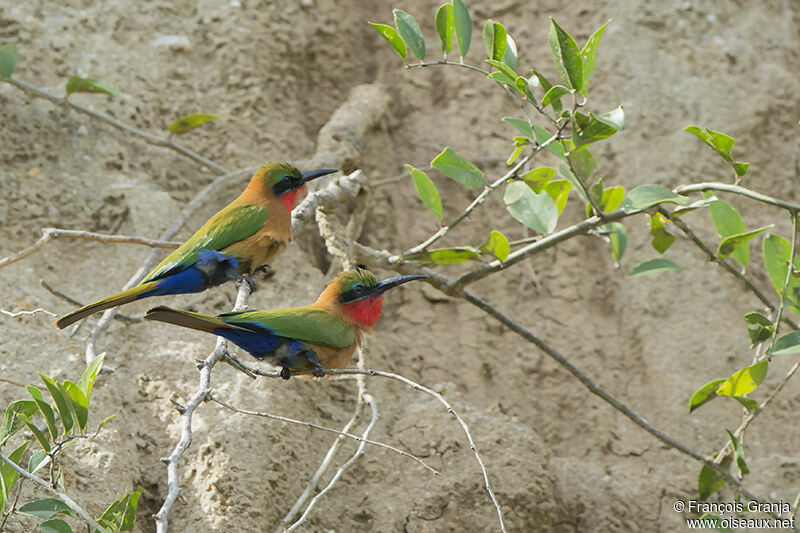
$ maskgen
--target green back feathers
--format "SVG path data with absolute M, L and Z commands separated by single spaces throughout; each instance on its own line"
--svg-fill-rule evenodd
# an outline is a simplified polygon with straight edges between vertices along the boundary
M 254 205 L 227 207 L 219 212 L 208 221 L 191 237 L 168 256 L 147 275 L 143 282 L 160 279 L 173 272 L 189 266 L 196 262 L 198 253 L 202 250 L 207 249 L 219 251 L 258 232 L 267 220 L 269 215 L 265 207 Z
M 344 272 L 338 276 L 341 281 L 340 294 L 349 291 L 355 286 L 359 284 L 369 287 L 373 287 L 378 284 L 378 280 L 372 272 L 364 268 L 355 267 L 357 268 Z
M 339 318 L 330 312 L 320 308 L 311 306 L 265 311 L 249 311 L 225 313 L 217 317 L 228 324 L 245 328 L 250 325 L 266 328 L 275 334 L 283 337 L 297 339 L 301 341 L 338 348 L 343 348 L 349 346 L 355 342 L 355 336 L 352 328 Z

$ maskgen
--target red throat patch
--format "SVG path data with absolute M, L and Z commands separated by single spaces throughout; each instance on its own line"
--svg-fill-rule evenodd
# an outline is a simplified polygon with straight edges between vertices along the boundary
M 342 305 L 342 308 L 347 315 L 361 325 L 367 326 L 371 328 L 377 321 L 381 314 L 382 300 L 382 295 L 375 297 L 370 297 L 360 300 Z
M 291 190 L 283 194 L 279 197 L 281 201 L 290 213 L 299 197 L 304 196 L 307 190 L 304 185 L 296 189 Z

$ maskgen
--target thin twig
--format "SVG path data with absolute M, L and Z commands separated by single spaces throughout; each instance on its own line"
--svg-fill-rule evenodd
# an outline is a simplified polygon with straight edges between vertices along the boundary
M 339 467 L 327 486 L 316 495 L 309 503 L 306 509 L 297 521 L 285 530 L 288 533 L 298 528 L 306 519 L 310 514 L 315 505 L 335 484 L 347 468 L 353 464 L 356 460 L 362 456 L 368 436 L 377 422 L 379 416 L 376 404 L 373 397 L 369 394 L 365 394 L 363 400 L 369 404 L 372 414 L 371 420 L 362 434 L 361 441 L 357 449 L 351 457 L 343 464 Z
M 14 312 L 8 311 L 4 309 L 0 309 L 0 313 L 2 313 L 10 317 L 18 317 L 24 315 L 34 316 L 38 313 L 43 313 L 48 315 L 52 317 L 57 317 L 56 314 L 46 310 L 42 308 L 38 308 L 30 311 L 20 311 Z
M 307 427 L 313 429 L 333 433 L 361 442 L 378 447 L 384 448 L 409 458 L 417 462 L 435 475 L 439 475 L 439 472 L 414 455 L 396 448 L 390 445 L 361 437 L 342 431 L 308 422 L 277 415 L 270 413 L 247 410 L 236 407 L 216 397 L 209 393 L 206 398 L 207 401 L 211 401 L 237 413 L 267 418 Z
M 704 182 L 702 183 L 691 184 L 676 187 L 673 191 L 678 194 L 684 194 L 712 190 L 728 192 L 747 197 L 768 204 L 785 209 L 795 214 L 800 213 L 800 205 L 788 202 L 765 195 L 737 185 L 728 184 L 716 182 Z
M 12 461 L 0 451 L 0 459 L 11 467 L 21 476 L 32 481 L 37 484 L 45 488 L 66 504 L 82 518 L 86 522 L 88 526 L 93 528 L 98 531 L 105 533 L 107 530 L 99 525 L 80 505 L 69 497 L 60 489 L 51 487 L 51 485 L 40 478 L 28 472 Z
M 43 279 L 40 279 L 40 283 L 42 287 L 55 296 L 77 307 L 81 307 L 85 304 L 53 287 Z M 116 313 L 113 318 L 130 324 L 142 322 L 140 317 L 134 317 L 120 313 Z
M 771 359 L 777 337 L 782 316 L 787 298 L 788 287 L 794 272 L 794 264 L 796 249 L 798 230 L 798 213 L 791 211 L 792 223 L 792 237 L 789 261 L 786 275 L 780 295 L 780 301 L 776 319 L 773 325 L 773 331 L 769 350 L 766 355 Z
M 166 138 L 160 137 L 128 125 L 110 116 L 80 105 L 66 98 L 54 95 L 32 85 L 15 78 L 8 78 L 2 80 L 16 87 L 31 96 L 45 99 L 59 105 L 66 105 L 74 110 L 106 123 L 120 130 L 140 138 L 153 145 L 170 149 L 194 161 L 207 167 L 217 174 L 225 174 L 230 172 L 220 165 Z
M 195 394 L 183 408 L 181 415 L 182 423 L 181 437 L 169 456 L 161 460 L 167 465 L 168 493 L 161 507 L 155 516 L 157 533 L 166 533 L 168 526 L 168 515 L 178 496 L 180 489 L 178 483 L 178 467 L 181 458 L 192 442 L 192 421 L 193 415 L 198 406 L 205 401 L 211 391 L 211 372 L 215 364 L 224 358 L 227 351 L 227 341 L 220 336 L 213 351 L 203 360 L 199 364 L 200 371 L 198 387 Z M 246 309 L 250 291 L 249 283 L 239 283 L 236 303 L 233 310 L 237 311 Z

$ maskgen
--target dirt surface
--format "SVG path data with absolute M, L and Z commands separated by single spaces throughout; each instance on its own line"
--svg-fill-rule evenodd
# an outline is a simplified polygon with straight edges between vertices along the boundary
M 74 100 L 160 135 L 172 119 L 193 112 L 217 113 L 222 118 L 180 139 L 185 145 L 232 170 L 272 160 L 304 160 L 315 154 L 317 133 L 357 84 L 377 82 L 389 97 L 389 112 L 349 161 L 375 181 L 398 175 L 406 162 L 423 168 L 446 144 L 475 161 L 507 156 L 512 133 L 498 118 L 519 112 L 502 92 L 474 72 L 442 67 L 408 71 L 366 21 L 390 22 L 392 6 L 417 16 L 436 56 L 431 20 L 438 4 L 416 0 L 377 3 L 212 1 L 196 2 L 8 2 L 0 6 L 0 43 L 17 42 L 21 56 L 14 76 L 60 95 L 67 76 L 78 72 L 122 87 L 119 98 L 74 94 Z M 677 531 L 686 526 L 672 503 L 695 496 L 698 464 L 660 443 L 592 394 L 552 360 L 478 310 L 417 283 L 389 294 L 368 353 L 368 366 L 398 372 L 444 393 L 471 426 L 511 531 Z M 681 129 L 692 122 L 735 136 L 737 158 L 750 162 L 749 186 L 784 199 L 800 201 L 796 95 L 800 93 L 800 8 L 794 0 L 773 0 L 751 5 L 720 0 L 693 2 L 541 2 L 472 0 L 468 5 L 480 26 L 489 16 L 506 24 L 521 50 L 520 65 L 555 74 L 545 40 L 551 15 L 583 43 L 591 31 L 613 17 L 601 44 L 590 96 L 591 109 L 601 112 L 623 103 L 629 129 L 593 150 L 606 184 L 676 184 L 729 177 L 714 154 Z M 742 417 L 734 402 L 716 401 L 690 416 L 686 408 L 691 393 L 706 381 L 727 375 L 751 361 L 742 314 L 760 308 L 755 298 L 683 240 L 668 253 L 684 270 L 664 277 L 624 279 L 628 269 L 653 255 L 644 218 L 629 219 L 629 246 L 621 269 L 614 268 L 607 245 L 597 238 L 579 237 L 478 284 L 474 290 L 556 347 L 596 381 L 651 422 L 704 455 L 716 451 Z M 215 176 L 195 163 L 44 100 L 32 100 L 8 84 L 0 84 L 0 257 L 20 250 L 49 226 L 156 237 L 189 199 Z M 165 457 L 178 438 L 180 420 L 168 399 L 186 400 L 197 388 L 196 358 L 209 353 L 213 339 L 160 324 L 125 325 L 117 320 L 99 343 L 113 372 L 101 375 L 92 401 L 95 420 L 119 414 L 96 438 L 69 451 L 64 474 L 72 495 L 95 514 L 126 490 L 144 487 L 136 531 L 154 531 L 153 515 L 166 494 Z M 438 403 L 397 383 L 367 381 L 382 414 L 371 437 L 411 451 L 443 472 L 436 478 L 406 458 L 370 447 L 318 504 L 304 527 L 306 531 L 489 531 L 497 519 L 468 444 L 455 422 Z M 271 531 L 302 492 L 333 439 L 332 435 L 274 421 L 236 415 L 207 404 L 195 416 L 194 441 L 181 466 L 182 495 L 170 515 L 172 531 Z M 7 310 L 42 308 L 61 314 L 72 308 L 40 287 L 40 278 L 85 303 L 118 290 L 149 253 L 142 247 L 63 240 L 0 272 L 0 301 Z M 356 393 L 354 381 L 252 380 L 226 366 L 214 370 L 215 393 L 236 405 L 339 428 L 350 418 Z M 86 325 L 71 339 L 46 316 L 10 318 L 0 314 L 0 376 L 20 383 L 38 383 L 37 372 L 76 380 L 83 368 Z M 796 415 L 800 395 L 792 381 L 747 433 L 745 446 L 752 472 L 745 483 L 754 493 L 791 502 L 799 492 Z M 375 189 L 361 241 L 377 248 L 402 251 L 435 231 L 435 220 L 421 207 L 408 178 Z M 251 298 L 251 308 L 284 307 L 312 302 L 326 281 L 299 247 L 292 247 L 272 264 L 277 274 Z M 526 236 L 494 197 L 452 235 L 451 244 L 479 243 L 489 226 L 514 239 Z M 231 309 L 235 290 L 231 286 L 159 302 L 213 313 Z M 788 227 L 776 212 L 732 198 L 751 228 L 778 221 L 777 232 L 788 235 Z M 445 200 L 445 221 L 469 203 L 470 192 L 435 175 Z M 177 237 L 183 238 L 242 189 L 237 182 L 196 213 Z M 687 216 L 707 241 L 716 239 L 707 213 Z M 0 382 L 0 405 L 24 396 L 22 388 Z M 766 383 L 772 387 L 794 361 L 775 360 Z M 468 61 L 479 64 L 483 49 L 478 26 Z M 573 198 L 559 225 L 579 219 L 578 199 Z M 764 272 L 752 267 L 752 277 L 773 296 Z M 181 46 L 157 45 L 170 34 L 187 38 Z M 152 302 L 127 305 L 125 314 L 140 315 Z M 337 461 L 344 462 L 356 445 L 347 442 Z M 487 164 L 488 176 L 500 176 L 500 164 Z M 32 524 L 13 522 L 10 531 L 26 531 Z M 733 501 L 727 488 L 715 499 Z

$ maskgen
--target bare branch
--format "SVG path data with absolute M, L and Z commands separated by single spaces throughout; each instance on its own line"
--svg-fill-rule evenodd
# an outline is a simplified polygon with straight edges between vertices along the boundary
M 30 96 L 45 99 L 59 105 L 65 105 L 78 112 L 89 116 L 142 139 L 149 144 L 170 149 L 198 163 L 207 167 L 217 174 L 227 174 L 228 170 L 216 163 L 168 139 L 157 136 L 125 124 L 110 116 L 93 110 L 73 102 L 65 97 L 59 97 L 27 83 L 15 78 L 8 78 L 2 80 L 18 88 Z
M 777 337 L 779 330 L 781 320 L 785 306 L 789 284 L 795 269 L 795 256 L 797 243 L 798 227 L 798 215 L 795 211 L 791 213 L 792 223 L 792 237 L 789 260 L 787 271 L 780 295 L 780 301 L 777 316 L 774 321 L 773 326 L 773 330 L 768 356 L 771 359 Z
M 343 464 L 339 467 L 327 486 L 316 495 L 309 503 L 306 509 L 297 521 L 285 530 L 287 533 L 295 530 L 303 523 L 312 510 L 315 505 L 335 484 L 347 468 L 353 464 L 363 453 L 364 448 L 367 441 L 366 437 L 370 434 L 376 423 L 379 416 L 376 404 L 373 397 L 369 394 L 365 394 L 362 399 L 371 406 L 372 418 L 362 434 L 361 441 L 355 453 Z
M 8 311 L 4 309 L 0 309 L 0 313 L 2 313 L 10 317 L 18 317 L 24 315 L 34 316 L 38 313 L 43 313 L 48 315 L 52 317 L 57 317 L 57 315 L 53 313 L 42 308 L 38 308 L 30 311 L 20 311 L 14 312 Z
M 788 202 L 765 195 L 737 185 L 714 182 L 705 182 L 701 183 L 691 184 L 677 187 L 672 191 L 678 194 L 684 194 L 712 190 L 728 192 L 747 197 L 768 204 L 785 209 L 794 214 L 800 213 L 800 205 Z
M 42 479 L 28 472 L 12 461 L 0 451 L 0 459 L 14 469 L 22 477 L 30 480 L 46 489 L 67 505 L 81 517 L 86 523 L 89 526 L 100 532 L 106 533 L 106 529 L 101 527 L 78 503 L 73 500 L 61 490 L 53 487 L 48 483 Z
M 371 440 L 342 431 L 308 422 L 269 413 L 247 410 L 236 407 L 216 397 L 209 393 L 206 399 L 230 410 L 242 414 L 262 417 L 307 427 L 313 429 L 333 433 L 361 442 L 378 447 L 384 448 L 411 459 L 417 462 L 435 475 L 439 475 L 439 472 L 411 453 L 403 451 L 387 444 Z

